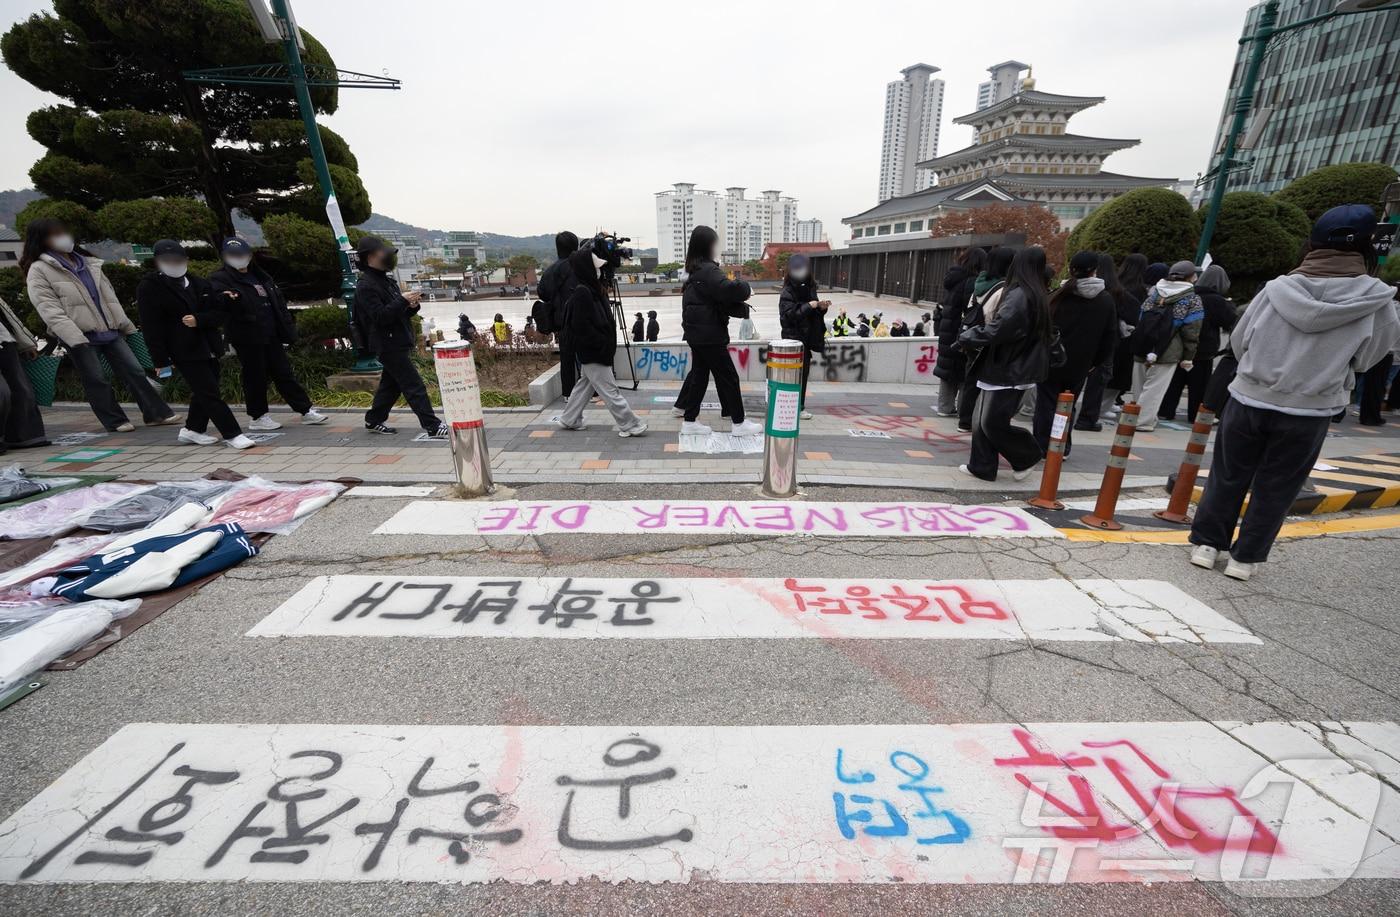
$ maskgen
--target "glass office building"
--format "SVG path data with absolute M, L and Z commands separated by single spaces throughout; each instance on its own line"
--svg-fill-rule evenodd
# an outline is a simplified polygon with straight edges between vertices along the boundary
M 1228 190 L 1276 191 L 1293 179 L 1324 165 L 1351 162 L 1400 163 L 1400 11 L 1338 17 L 1273 39 L 1259 76 L 1253 118 L 1268 117 L 1252 149 L 1241 151 L 1236 157 L 1250 163 L 1229 175 Z M 1215 164 L 1229 123 L 1251 46 L 1240 45 L 1212 151 L 1211 165 Z M 1280 9 L 1280 26 L 1335 9 L 1335 0 L 1284 0 Z M 1263 4 L 1250 8 L 1241 36 L 1255 33 Z M 1253 121 L 1246 123 L 1246 136 L 1250 135 Z

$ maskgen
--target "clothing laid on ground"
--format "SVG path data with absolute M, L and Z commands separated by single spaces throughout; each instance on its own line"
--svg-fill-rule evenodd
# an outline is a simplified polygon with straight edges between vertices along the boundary
M 70 486 L 79 482 L 78 478 L 40 478 L 27 476 L 20 465 L 0 466 L 0 504 L 12 502 L 57 488 Z
M 682 405 L 686 422 L 695 422 L 712 374 L 723 412 L 736 424 L 743 422 L 744 412 L 738 376 L 727 348 L 729 342 L 728 325 L 730 317 L 745 318 L 750 314 L 747 302 L 751 292 L 748 282 L 728 279 L 714 261 L 704 261 L 687 277 L 682 296 L 682 322 L 685 341 L 691 346 L 692 365 L 683 386 L 688 402 Z
M 37 604 L 27 609 L 11 610 L 0 615 L 0 679 L 0 697 L 5 696 L 29 676 L 86 644 L 105 630 L 116 619 L 129 616 L 140 606 L 139 600 L 120 602 L 103 600 L 56 606 Z
M 311 401 L 305 389 L 296 378 L 283 346 L 296 343 L 295 326 L 280 288 L 266 272 L 251 264 L 245 272 L 226 266 L 210 275 L 209 280 L 216 293 L 233 292 L 239 296 L 226 307 L 229 314 L 227 335 L 240 361 L 246 410 L 250 417 L 259 418 L 268 412 L 267 385 L 271 381 L 288 406 L 299 415 L 311 410 Z
M 230 490 L 232 482 L 200 479 L 192 481 L 162 483 L 92 512 L 83 521 L 84 528 L 107 532 L 122 532 L 142 528 L 164 517 L 182 505 L 193 502 L 203 504 L 208 510 L 217 498 Z
M 92 511 L 149 488 L 152 485 L 118 482 L 106 482 L 59 492 L 37 500 L 0 510 L 0 540 L 14 540 L 58 536 L 78 528 L 82 519 Z
M 246 531 L 254 533 L 287 534 L 309 515 L 330 502 L 346 489 L 343 484 L 329 481 L 321 481 L 302 484 L 284 484 L 256 478 L 249 478 L 236 484 L 232 490 L 217 503 L 211 523 L 236 523 Z
M 213 573 L 222 571 L 258 553 L 258 548 L 249 540 L 245 531 L 238 524 L 220 524 L 182 534 L 152 538 L 122 549 L 90 557 L 60 571 L 51 593 L 75 601 L 93 598 L 126 598 L 179 587 Z

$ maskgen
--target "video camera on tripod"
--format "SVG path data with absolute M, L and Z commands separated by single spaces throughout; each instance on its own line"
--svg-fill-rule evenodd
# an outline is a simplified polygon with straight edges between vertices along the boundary
M 585 245 L 594 257 L 604 262 L 599 268 L 599 278 L 609 297 L 622 337 L 632 378 L 634 392 L 639 388 L 639 380 L 636 373 L 636 364 L 632 357 L 630 337 L 617 280 L 617 270 L 623 262 L 634 258 L 634 251 L 623 244 L 632 241 L 627 237 L 622 237 L 603 232 L 596 235 Z

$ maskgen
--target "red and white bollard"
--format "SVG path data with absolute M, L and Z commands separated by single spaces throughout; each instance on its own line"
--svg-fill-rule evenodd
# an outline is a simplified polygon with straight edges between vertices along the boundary
M 482 496 L 490 493 L 494 487 L 490 470 L 490 460 L 485 435 L 479 383 L 471 346 L 467 341 L 437 343 L 432 349 L 444 413 L 452 432 L 451 444 L 455 474 L 464 494 L 468 496 Z

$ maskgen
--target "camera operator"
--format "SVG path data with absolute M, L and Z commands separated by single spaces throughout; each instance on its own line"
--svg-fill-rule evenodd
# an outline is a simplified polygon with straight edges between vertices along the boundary
M 412 355 L 416 343 L 411 319 L 420 309 L 421 292 L 401 293 L 397 282 L 388 272 L 394 269 L 397 250 L 377 236 L 364 236 L 355 247 L 361 271 L 356 287 L 355 302 L 355 321 L 365 333 L 366 346 L 377 355 L 384 368 L 370 408 L 365 417 L 365 430 L 390 436 L 398 431 L 385 423 L 390 411 L 401 395 L 416 415 L 423 429 L 433 438 L 446 439 L 450 429 L 436 416 Z
M 565 314 L 567 304 L 578 284 L 569 263 L 570 256 L 579 249 L 578 237 L 573 233 L 566 230 L 555 235 L 557 260 L 544 271 L 537 284 L 537 293 L 540 300 L 549 306 L 551 319 L 560 351 L 560 373 L 563 395 L 568 398 L 578 378 L 577 358 Z
M 717 264 L 720 254 L 718 236 L 714 229 L 701 225 L 693 230 L 687 248 L 685 266 L 687 277 L 683 289 L 682 335 L 691 348 L 691 368 L 682 386 L 683 434 L 709 434 L 712 429 L 696 421 L 712 374 L 724 417 L 732 419 L 732 433 L 743 435 L 762 434 L 763 426 L 745 418 L 738 374 L 728 351 L 729 338 L 728 323 L 731 317 L 748 318 L 750 287 L 746 281 L 728 279 Z
M 618 388 L 613 369 L 617 334 L 605 285 L 610 284 L 613 272 L 620 263 L 616 240 L 601 236 L 569 257 L 569 267 L 577 283 L 565 307 L 565 324 L 579 361 L 581 374 L 557 423 L 566 430 L 584 429 L 583 414 L 595 391 L 604 401 L 618 426 L 619 437 L 641 436 L 649 429 L 633 412 Z

